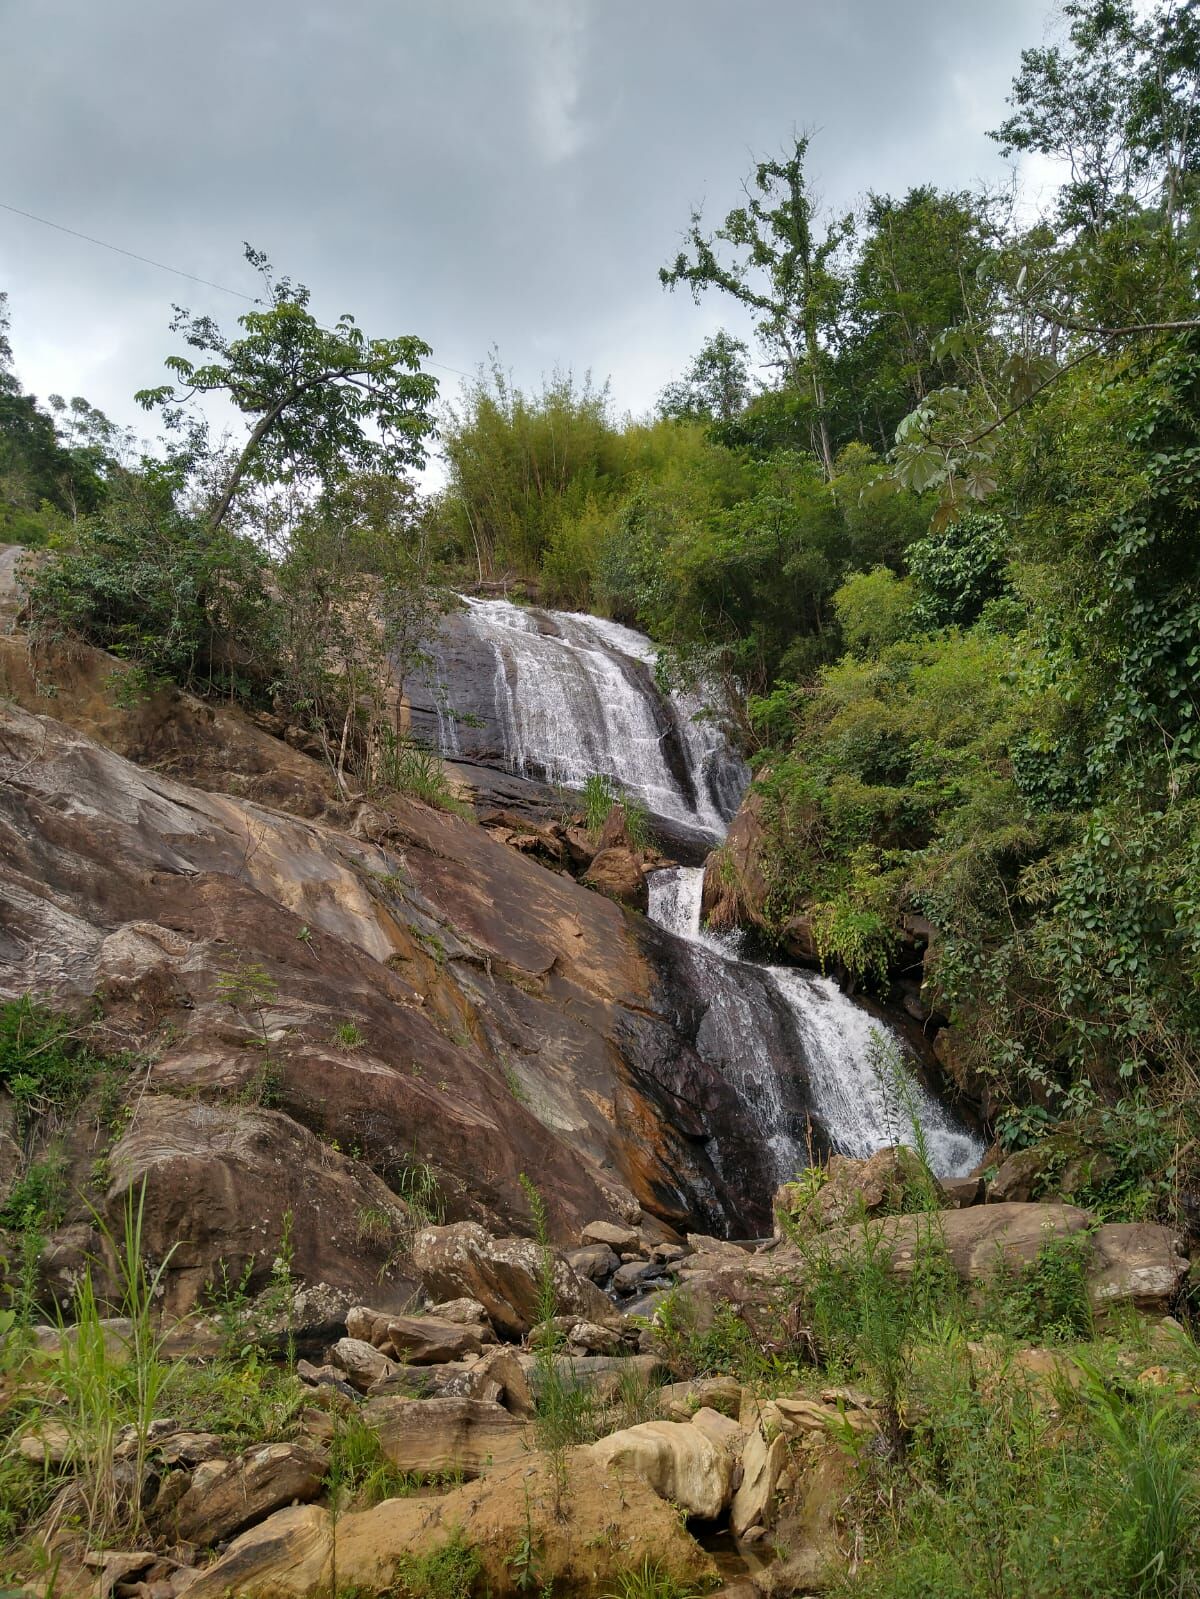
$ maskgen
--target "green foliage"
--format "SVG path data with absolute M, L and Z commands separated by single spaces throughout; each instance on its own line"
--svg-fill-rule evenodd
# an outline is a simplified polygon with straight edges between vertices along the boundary
M 985 1324 L 1018 1341 L 1069 1342 L 1088 1339 L 1093 1329 L 1093 1314 L 1086 1280 L 1093 1245 L 1090 1232 L 1066 1236 L 1046 1236 L 1033 1261 L 1017 1269 L 1001 1256 L 985 1286 L 982 1315 Z
M 599 836 L 615 807 L 621 809 L 625 832 L 632 846 L 639 851 L 653 847 L 654 839 L 650 828 L 648 811 L 640 801 L 619 791 L 611 778 L 603 774 L 592 774 L 585 782 L 582 794 L 586 829 L 594 836 Z
M 702 1590 L 681 1583 L 659 1564 L 646 1557 L 640 1567 L 618 1573 L 615 1587 L 605 1595 L 603 1599 L 697 1599 Z
M 330 1447 L 330 1457 L 325 1479 L 332 1505 L 338 1510 L 352 1507 L 366 1509 L 387 1499 L 410 1496 L 420 1485 L 420 1480 L 393 1465 L 384 1455 L 377 1430 L 356 1413 L 336 1414 L 336 1429 Z
M 147 682 L 161 678 L 201 692 L 236 692 L 249 699 L 262 693 L 276 666 L 276 623 L 265 584 L 265 555 L 254 542 L 221 529 L 213 532 L 176 507 L 170 486 L 159 473 L 125 474 L 115 482 L 101 511 L 76 523 L 47 560 L 26 564 L 23 579 L 27 594 L 31 639 L 37 648 L 54 650 L 77 640 L 102 648 L 141 669 Z
M 482 1563 L 476 1550 L 466 1542 L 461 1532 L 456 1529 L 444 1544 L 424 1555 L 405 1555 L 398 1561 L 395 1571 L 395 1592 L 405 1599 L 469 1599 L 482 1573 Z
M 434 427 L 430 409 L 437 395 L 437 382 L 419 366 L 431 349 L 418 338 L 367 339 L 350 314 L 343 314 L 332 329 L 322 326 L 309 309 L 310 291 L 286 278 L 275 280 L 267 257 L 246 245 L 246 260 L 263 277 L 265 309 L 249 311 L 238 320 L 244 335 L 232 338 L 222 333 L 213 318 L 177 308 L 171 329 L 182 333 L 187 345 L 211 358 L 199 364 L 179 354 L 165 362 L 187 391 L 181 398 L 170 384 L 138 393 L 137 399 L 148 409 L 160 407 L 168 427 L 186 427 L 188 402 L 197 394 L 223 393 L 247 419 L 251 432 L 215 494 L 208 520 L 213 529 L 222 524 L 243 484 L 333 487 L 357 471 L 395 477 L 424 462 L 424 440 Z
M 18 1132 L 23 1138 L 37 1120 L 72 1110 L 86 1095 L 97 1073 L 111 1064 L 90 1049 L 85 1040 L 86 1029 L 78 1021 L 26 995 L 0 1003 L 0 1086 L 12 1096 L 16 1111 Z
M 887 567 L 879 566 L 868 572 L 854 573 L 833 593 L 832 604 L 847 648 L 857 654 L 871 653 L 907 637 L 914 628 L 913 607 L 913 585 L 909 579 L 899 577 Z
M 589 515 L 589 506 L 604 501 L 618 464 L 619 444 L 610 416 L 607 387 L 595 388 L 587 375 L 579 385 L 571 372 L 556 372 L 535 396 L 514 387 L 493 353 L 489 369 L 465 388 L 457 408 L 449 408 L 441 430 L 451 488 L 443 505 L 448 535 L 483 576 L 504 565 L 535 572 L 547 550 L 557 547 L 552 569 L 563 579 L 565 525 Z
M 379 735 L 376 772 L 377 779 L 382 788 L 418 799 L 437 808 L 461 815 L 471 815 L 470 807 L 455 795 L 439 754 L 427 745 L 412 738 L 395 734 L 391 729 L 382 728 Z
M 1108 1389 L 1096 1378 L 1079 1398 L 1060 1384 L 1053 1405 L 1015 1370 L 993 1365 L 980 1373 L 962 1340 L 952 1335 L 924 1350 L 915 1391 L 917 1418 L 902 1465 L 887 1467 L 868 1489 L 874 1502 L 884 1497 L 891 1512 L 869 1520 L 865 1560 L 833 1590 L 853 1599 L 1007 1599 L 1011 1595 L 1044 1595 L 1048 1599 L 1119 1599 L 1195 1594 L 1196 1541 L 1193 1490 L 1183 1468 L 1186 1448 L 1195 1446 L 1195 1424 L 1180 1407 Z
M 1007 535 L 1001 519 L 991 513 L 967 512 L 938 533 L 910 544 L 907 555 L 915 598 L 911 620 L 916 631 L 932 633 L 947 627 L 969 627 L 979 619 L 987 603 L 1002 596 L 1008 588 L 1006 575 Z

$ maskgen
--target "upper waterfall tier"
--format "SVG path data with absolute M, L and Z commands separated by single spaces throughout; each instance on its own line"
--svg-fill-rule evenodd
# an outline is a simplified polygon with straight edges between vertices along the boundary
M 580 790 L 591 776 L 602 774 L 654 814 L 716 840 L 722 836 L 746 786 L 747 770 L 713 721 L 695 717 L 703 709 L 699 696 L 662 691 L 654 676 L 655 648 L 643 634 L 597 617 L 464 597 L 464 609 L 447 616 L 432 650 L 433 670 L 410 690 L 414 727 L 435 737 L 444 756 L 499 767 L 518 776 Z

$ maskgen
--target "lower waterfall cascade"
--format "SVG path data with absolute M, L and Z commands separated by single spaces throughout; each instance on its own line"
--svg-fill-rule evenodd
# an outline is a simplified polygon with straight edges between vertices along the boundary
M 773 1178 L 781 1183 L 810 1162 L 806 1112 L 792 1103 L 764 1045 L 761 1027 L 748 1026 L 757 1003 L 784 1012 L 781 1024 L 803 1062 L 808 1107 L 837 1153 L 861 1158 L 888 1144 L 913 1142 L 912 1119 L 918 1120 L 934 1173 L 940 1176 L 965 1175 L 980 1161 L 984 1146 L 904 1067 L 904 1049 L 885 1024 L 844 994 L 832 979 L 798 968 L 747 961 L 739 953 L 737 936 L 708 933 L 700 927 L 704 868 L 677 867 L 660 870 L 650 876 L 650 919 L 688 944 L 712 1000 L 699 1043 L 740 1088 L 743 1102 L 758 1116 Z M 899 1046 L 890 1075 L 878 1068 L 873 1044 L 878 1037 Z
M 444 757 L 472 760 L 526 778 L 578 790 L 595 774 L 605 777 L 656 817 L 685 828 L 714 846 L 724 837 L 750 776 L 698 692 L 665 692 L 655 676 L 656 646 L 642 634 L 604 618 L 463 596 L 463 610 L 450 614 L 432 651 L 428 721 Z M 906 1069 L 904 1048 L 890 1029 L 823 975 L 743 958 L 736 938 L 701 930 L 702 867 L 675 867 L 650 873 L 649 919 L 673 938 L 704 1008 L 694 1047 L 726 1079 L 761 1136 L 761 1176 L 778 1185 L 812 1162 L 816 1147 L 860 1158 L 887 1144 L 913 1141 L 912 1120 L 917 1119 L 936 1175 L 968 1173 L 982 1156 L 983 1145 Z M 900 1067 L 879 1069 L 879 1036 L 896 1047 L 888 1052 Z M 721 1168 L 719 1132 L 709 1153 Z

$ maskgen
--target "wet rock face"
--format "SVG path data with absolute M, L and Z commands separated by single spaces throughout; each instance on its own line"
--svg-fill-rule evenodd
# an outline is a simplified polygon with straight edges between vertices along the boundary
M 203 745 L 178 748 L 169 705 L 115 712 L 96 685 L 113 664 L 98 656 L 94 668 L 39 705 L 65 721 L 0 710 L 0 997 L 35 991 L 69 1007 L 99 996 L 113 1047 L 145 1050 L 152 1061 L 141 1106 L 113 1168 L 112 1208 L 140 1172 L 163 1210 L 152 1222 L 177 1245 L 168 1274 L 180 1304 L 191 1303 L 208 1266 L 243 1241 L 244 1217 L 270 1210 L 275 1220 L 255 1241 L 255 1290 L 266 1284 L 284 1210 L 293 1210 L 297 1271 L 348 1289 L 371 1280 L 405 1235 L 388 1202 L 429 1184 L 421 1203 L 448 1219 L 476 1219 L 501 1235 L 529 1227 L 519 1174 L 535 1175 L 557 1237 L 575 1237 L 588 1220 L 635 1221 L 640 1209 L 686 1231 L 752 1230 L 738 1197 L 750 1141 L 719 1071 L 697 1055 L 632 913 L 497 843 L 476 825 L 416 804 L 344 804 L 330 798 L 320 766 L 233 713 L 177 698 L 182 723 L 203 729 Z M 133 765 L 80 730 L 97 725 L 107 741 L 188 772 L 190 784 Z M 100 1146 L 81 1128 L 70 1189 L 82 1189 Z M 217 790 L 247 786 L 294 812 Z M 723 1175 L 712 1158 L 718 1135 L 735 1154 Z M 228 1138 L 202 1131 L 213 1114 L 229 1118 Z
M 592 774 L 607 776 L 644 804 L 668 848 L 682 859 L 698 858 L 735 810 L 746 780 L 746 769 L 713 726 L 692 720 L 701 703 L 685 696 L 664 694 L 654 679 L 654 648 L 643 636 L 596 618 L 490 601 L 470 603 L 444 618 L 433 652 L 433 670 L 406 683 L 412 730 L 468 769 L 469 779 L 489 801 L 517 808 L 536 801 L 538 785 L 579 790 Z

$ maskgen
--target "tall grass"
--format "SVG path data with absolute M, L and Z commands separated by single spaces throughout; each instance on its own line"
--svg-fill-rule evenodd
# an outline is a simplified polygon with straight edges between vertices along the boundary
M 75 1474 L 58 1496 L 49 1518 L 48 1531 L 68 1519 L 82 1521 L 90 1538 L 136 1537 L 143 1526 L 142 1504 L 150 1431 L 173 1367 L 162 1359 L 164 1337 L 155 1325 L 154 1307 L 172 1251 L 151 1272 L 143 1251 L 145 1182 L 136 1193 L 127 1193 L 119 1238 L 96 1218 L 113 1263 L 121 1315 L 128 1321 L 128 1329 L 118 1340 L 104 1324 L 104 1310 L 96 1295 L 91 1267 L 86 1267 L 72 1294 L 70 1325 L 60 1320 L 58 1355 L 51 1382 L 57 1400 L 46 1407 L 46 1418 L 64 1428 L 67 1438 L 67 1463 Z

